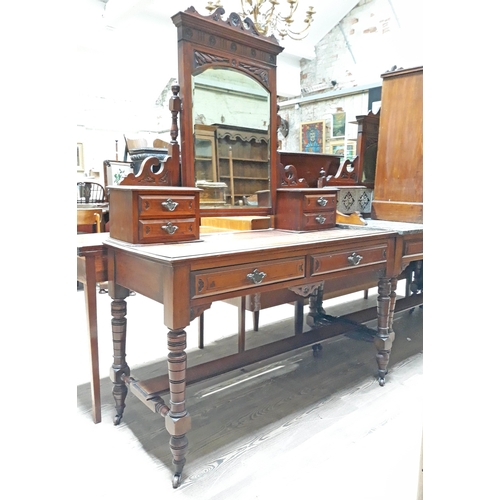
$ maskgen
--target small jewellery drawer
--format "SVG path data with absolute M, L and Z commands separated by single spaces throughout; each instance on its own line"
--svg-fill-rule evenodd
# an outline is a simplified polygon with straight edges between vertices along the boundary
M 158 218 L 171 217 L 175 218 L 195 215 L 195 205 L 196 201 L 194 196 L 184 196 L 174 195 L 170 196 L 166 195 L 138 195 L 138 213 L 141 218 Z
M 334 211 L 336 208 L 336 194 L 331 194 L 329 195 L 304 195 L 304 200 L 303 211 L 306 212 L 329 211 Z
M 198 271 L 191 274 L 191 295 L 193 298 L 209 296 L 215 294 L 256 287 L 273 283 L 291 280 L 304 277 L 305 275 L 305 259 L 302 257 L 297 258 L 263 262 L 257 263 Z
M 334 187 L 326 188 L 283 188 L 277 189 L 277 199 L 276 204 L 275 227 L 278 229 L 297 231 L 314 231 L 333 228 L 336 224 L 336 214 L 337 192 L 338 188 Z
M 387 245 L 379 245 L 360 249 L 337 252 L 325 253 L 311 256 L 311 264 L 312 276 L 315 276 L 336 271 L 339 271 L 355 267 L 361 267 L 385 262 Z
M 139 239 L 141 243 L 165 243 L 179 241 L 185 241 L 194 240 L 199 238 L 198 227 L 195 217 L 190 219 L 183 219 L 145 220 L 138 220 Z
M 336 223 L 336 214 L 327 212 L 320 212 L 316 213 L 311 213 L 303 214 L 303 230 L 310 230 L 327 229 L 335 227 Z

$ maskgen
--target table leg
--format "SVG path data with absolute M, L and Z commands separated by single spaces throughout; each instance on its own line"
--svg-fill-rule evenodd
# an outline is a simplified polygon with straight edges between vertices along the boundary
M 393 343 L 395 336 L 392 326 L 393 322 L 396 299 L 397 278 L 381 278 L 378 283 L 377 316 L 378 320 L 377 333 L 374 340 L 374 344 L 377 351 L 376 357 L 378 366 L 378 381 L 381 386 L 385 386 L 385 377 L 387 373 L 387 368 Z
M 186 435 L 187 431 L 191 429 L 191 418 L 186 409 L 185 395 L 186 385 L 186 378 L 187 356 L 185 351 L 186 347 L 186 332 L 182 329 L 170 330 L 168 334 L 168 345 L 169 353 L 167 358 L 168 366 L 170 397 L 170 404 L 168 413 L 165 418 L 166 428 L 171 436 L 169 443 L 173 458 L 174 471 L 173 482 L 173 487 L 176 488 L 180 485 L 182 471 L 186 461 L 186 457 L 188 442 Z
M 113 363 L 110 372 L 110 377 L 113 384 L 113 388 L 112 393 L 115 400 L 116 414 L 113 421 L 115 425 L 119 424 L 121 420 L 125 406 L 125 400 L 128 390 L 126 384 L 122 379 L 122 375 L 130 376 L 130 369 L 126 362 L 126 355 L 125 351 L 126 347 L 126 302 L 124 298 L 115 298 L 111 304 L 113 347 Z
M 101 422 L 101 406 L 100 383 L 99 368 L 98 345 L 97 315 L 96 308 L 96 286 L 95 257 L 91 255 L 85 257 L 85 278 L 84 289 L 87 317 L 87 326 L 89 337 L 90 358 L 91 370 L 91 377 L 90 381 L 91 391 L 93 420 L 96 424 Z
M 323 307 L 323 303 L 324 283 L 322 283 L 317 287 L 313 291 L 309 296 L 309 310 L 310 310 L 306 319 L 307 324 L 312 327 L 318 327 L 326 325 L 331 324 L 337 319 L 330 315 L 328 315 Z

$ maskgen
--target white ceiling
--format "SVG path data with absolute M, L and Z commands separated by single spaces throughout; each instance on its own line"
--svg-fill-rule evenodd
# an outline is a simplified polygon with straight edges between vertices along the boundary
M 208 15 L 210 11 L 206 10 L 207 0 L 174 1 L 160 0 L 94 0 L 102 6 L 103 10 L 104 24 L 115 28 L 120 26 L 143 22 L 154 22 L 162 25 L 168 32 L 175 33 L 175 29 L 170 18 L 179 11 L 192 6 L 202 15 Z M 297 12 L 294 17 L 295 29 L 300 30 L 302 21 L 305 17 L 305 12 L 311 4 L 316 13 L 307 37 L 301 41 L 294 41 L 288 38 L 280 42 L 285 48 L 285 52 L 291 55 L 301 57 L 314 57 L 314 45 L 320 41 L 360 0 L 299 0 Z M 221 0 L 227 15 L 231 12 L 241 12 L 241 0 Z M 277 8 L 279 12 L 286 12 L 288 7 L 286 0 L 282 0 Z
M 118 109 L 125 109 L 124 103 L 130 102 L 134 107 L 149 106 L 154 103 L 170 80 L 177 77 L 177 40 L 176 29 L 171 20 L 173 15 L 192 6 L 202 15 L 208 15 L 207 0 L 79 0 L 77 15 L 78 23 L 75 27 L 77 44 L 76 56 L 79 70 L 76 82 L 81 114 L 87 117 L 91 109 L 109 109 L 113 101 L 119 104 Z M 307 37 L 299 42 L 288 39 L 279 42 L 285 48 L 278 60 L 278 94 L 286 96 L 299 95 L 282 87 L 293 78 L 295 87 L 300 89 L 299 74 L 299 58 L 315 58 L 314 47 L 360 0 L 299 0 L 298 12 L 303 12 L 295 15 L 298 31 L 307 8 L 312 5 L 316 13 Z M 231 12 L 240 12 L 241 0 L 221 0 L 227 15 Z M 280 78 L 280 67 L 284 71 L 285 66 L 295 72 L 291 78 L 288 73 Z M 280 5 L 288 6 L 286 0 L 281 0 Z

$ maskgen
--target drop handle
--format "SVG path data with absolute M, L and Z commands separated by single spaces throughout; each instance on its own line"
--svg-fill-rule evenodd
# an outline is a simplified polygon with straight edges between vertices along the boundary
M 175 225 L 170 222 L 169 221 L 166 225 L 162 226 L 161 225 L 161 229 L 171 235 L 175 233 L 178 229 L 178 226 Z
M 352 254 L 347 257 L 348 261 L 351 265 L 355 266 L 359 264 L 363 258 L 362 256 L 354 252 Z
M 260 284 L 266 276 L 267 274 L 263 272 L 258 271 L 258 269 L 254 269 L 251 273 L 247 274 L 247 278 L 253 283 L 256 284 Z
M 315 220 L 320 224 L 324 224 L 326 220 L 325 216 L 319 215 L 315 217 Z
M 162 206 L 170 211 L 174 211 L 175 209 L 178 205 L 178 203 L 169 198 L 164 202 L 161 203 Z
M 321 206 L 322 207 L 326 206 L 326 205 L 328 201 L 328 200 L 322 197 L 321 197 L 317 199 L 317 204 Z

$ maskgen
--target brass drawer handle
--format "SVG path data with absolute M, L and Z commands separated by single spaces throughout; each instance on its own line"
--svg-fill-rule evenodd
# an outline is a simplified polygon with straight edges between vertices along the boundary
M 327 220 L 326 219 L 324 216 L 320 215 L 319 215 L 315 217 L 315 220 L 320 224 L 325 224 L 323 223 Z
M 355 266 L 359 264 L 363 258 L 362 256 L 354 252 L 347 258 L 350 264 Z
M 252 273 L 247 274 L 247 278 L 252 282 L 255 284 L 260 284 L 266 276 L 267 274 L 263 272 L 258 271 L 258 269 L 254 269 Z
M 175 233 L 178 229 L 178 226 L 176 226 L 170 222 L 169 221 L 166 225 L 162 226 L 161 225 L 161 229 L 171 235 Z
M 177 206 L 178 206 L 178 203 L 169 198 L 164 202 L 161 203 L 162 206 L 170 211 L 174 211 Z
M 318 205 L 322 206 L 322 207 L 326 206 L 326 205 L 328 201 L 328 200 L 322 197 L 320 197 L 317 201 Z

